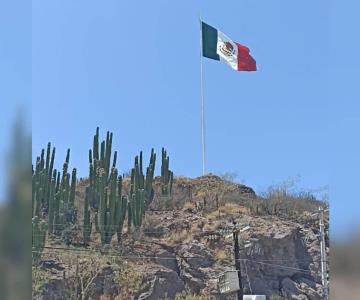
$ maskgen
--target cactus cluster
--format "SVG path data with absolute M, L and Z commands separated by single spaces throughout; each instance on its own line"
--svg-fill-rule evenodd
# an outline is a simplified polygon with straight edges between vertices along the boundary
M 41 219 L 37 216 L 32 217 L 32 249 L 33 257 L 35 260 L 39 258 L 43 249 L 45 245 L 46 237 L 47 225 L 45 221 Z
M 44 149 L 41 150 L 41 156 L 37 157 L 35 170 L 32 170 L 32 213 L 33 217 L 45 217 L 47 214 L 48 222 L 48 229 L 50 233 L 57 233 L 64 228 L 65 225 L 70 222 L 74 223 L 76 218 L 74 208 L 76 181 L 76 169 L 74 168 L 71 175 L 68 173 L 68 169 L 70 157 L 70 149 L 68 149 L 62 172 L 58 172 L 54 167 L 55 153 L 56 152 L 55 147 L 51 149 L 51 143 L 48 143 L 46 154 Z
M 108 185 L 105 185 L 105 174 L 100 174 L 99 180 L 99 184 L 102 188 L 102 193 L 99 194 L 99 207 L 95 215 L 95 225 L 98 232 L 100 233 L 101 237 L 102 244 L 109 244 L 114 234 L 118 232 L 118 238 L 121 238 L 122 227 L 126 214 L 127 201 L 127 197 L 121 195 L 122 189 L 122 177 L 118 175 L 116 168 L 113 168 L 111 174 Z
M 143 155 L 141 150 L 140 155 L 135 157 L 134 166 L 131 171 L 131 179 L 129 199 L 128 216 L 128 228 L 130 229 L 132 225 L 138 230 L 141 227 L 146 208 L 149 206 L 153 199 L 154 195 L 153 184 L 156 156 L 153 148 L 151 152 L 149 164 L 146 171 L 146 176 L 144 176 L 143 171 Z
M 73 168 L 71 175 L 68 173 L 68 169 L 70 156 L 70 149 L 68 149 L 65 161 L 63 165 L 62 175 L 59 171 L 56 176 L 55 170 L 53 173 L 53 176 L 51 184 L 51 191 L 49 199 L 48 224 L 50 233 L 60 234 L 63 229 L 69 224 L 74 224 L 76 221 L 76 211 L 74 206 L 75 200 L 76 178 L 77 172 L 76 168 Z
M 51 143 L 48 143 L 47 147 L 46 158 L 45 157 L 45 150 L 42 148 L 41 155 L 37 157 L 36 161 L 35 170 L 33 165 L 32 168 L 32 216 L 41 216 L 44 209 L 46 209 L 49 205 L 49 197 L 51 194 L 52 181 L 53 175 L 53 171 L 55 155 L 55 148 L 51 149 Z M 51 151 L 51 156 L 49 155 Z
M 111 170 L 112 142 L 113 133 L 107 132 L 106 139 L 99 144 L 99 128 L 97 128 L 93 141 L 93 149 L 89 151 L 89 156 L 90 172 L 89 176 L 90 184 L 86 191 L 86 195 L 84 209 L 84 229 L 83 234 L 85 243 L 89 242 L 92 227 L 91 220 L 91 213 L 90 206 L 94 213 L 96 230 L 100 233 L 102 244 L 109 244 L 114 234 L 117 233 L 119 242 L 121 239 L 122 227 L 125 219 L 128 201 L 126 196 L 122 196 L 122 177 L 118 175 L 118 171 L 116 167 L 117 151 L 114 152 L 113 160 Z
M 60 234 L 69 222 L 76 223 L 76 211 L 74 208 L 76 181 L 76 169 L 72 169 L 72 176 L 68 172 L 68 168 L 70 156 L 70 150 L 68 150 L 64 164 L 62 174 L 54 168 L 55 153 L 56 149 L 51 147 L 51 142 L 47 146 L 46 157 L 45 154 L 45 149 L 42 148 L 41 155 L 37 157 L 35 168 L 32 165 L 32 241 L 34 258 L 37 259 L 40 255 L 45 245 L 46 236 L 46 232 Z
M 85 200 L 83 206 L 83 239 L 85 244 L 89 243 L 93 226 L 100 235 L 102 244 L 105 245 L 110 243 L 116 233 L 118 241 L 121 244 L 123 227 L 126 217 L 128 222 L 128 229 L 135 228 L 136 233 L 140 230 L 146 210 L 154 199 L 154 191 L 153 187 L 156 158 L 155 151 L 151 148 L 150 160 L 145 172 L 143 168 L 143 151 L 135 157 L 134 166 L 131 171 L 131 180 L 128 195 L 124 195 L 123 188 L 123 177 L 119 175 L 116 167 L 117 155 L 116 150 L 112 155 L 112 145 L 113 133 L 107 132 L 106 139 L 100 142 L 99 137 L 99 128 L 97 128 L 93 140 L 92 149 L 89 150 L 89 183 L 85 191 Z M 76 219 L 75 195 L 77 180 L 77 172 L 75 168 L 69 173 L 70 148 L 68 149 L 62 171 L 57 171 L 54 167 L 55 154 L 56 150 L 49 142 L 46 149 L 42 149 L 40 156 L 36 160 L 36 164 L 32 169 L 32 185 L 33 247 L 40 251 L 45 245 L 46 232 L 63 236 L 75 229 Z M 161 182 L 161 194 L 167 196 L 171 195 L 173 174 L 169 169 L 169 158 L 163 148 L 162 151 Z
M 165 196 L 170 197 L 172 192 L 173 178 L 173 173 L 169 168 L 169 157 L 166 151 L 163 147 L 162 149 L 162 156 L 161 175 L 161 192 L 162 196 Z

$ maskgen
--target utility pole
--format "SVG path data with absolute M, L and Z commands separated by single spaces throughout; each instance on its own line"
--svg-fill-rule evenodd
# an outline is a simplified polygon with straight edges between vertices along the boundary
M 326 251 L 324 223 L 324 211 L 322 207 L 319 207 L 319 212 L 320 221 L 319 219 L 320 233 L 320 241 L 321 261 L 321 276 L 323 289 L 324 299 L 328 300 L 328 292 L 327 271 L 327 258 Z
M 239 289 L 237 292 L 237 296 L 238 300 L 243 300 L 243 292 L 242 279 L 241 272 L 240 255 L 240 251 L 238 235 L 239 231 L 236 227 L 236 223 L 235 221 L 233 222 L 234 226 L 233 231 L 234 247 L 235 267 L 235 268 L 237 271 L 239 283 Z

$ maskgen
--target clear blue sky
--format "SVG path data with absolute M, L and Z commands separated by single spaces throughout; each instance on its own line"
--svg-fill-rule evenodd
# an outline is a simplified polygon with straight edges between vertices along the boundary
M 216 61 L 204 59 L 208 168 L 213 173 L 236 172 L 239 179 L 260 192 L 270 185 L 300 175 L 300 186 L 307 189 L 315 189 L 329 184 L 332 209 L 332 231 L 338 237 L 356 222 L 360 208 L 356 190 L 360 166 L 358 130 L 359 126 L 359 92 L 357 86 L 360 67 L 357 15 L 360 5 L 355 1 L 230 0 L 223 3 L 212 1 L 134 1 L 34 0 L 32 6 L 32 83 L 33 157 L 51 140 L 56 146 L 58 167 L 63 160 L 67 146 L 72 150 L 71 162 L 83 176 L 87 175 L 87 152 L 91 144 L 95 127 L 99 125 L 103 134 L 108 130 L 114 131 L 114 147 L 119 153 L 119 168 L 127 171 L 131 166 L 133 157 L 141 149 L 148 153 L 152 146 L 159 152 L 162 145 L 167 148 L 171 158 L 171 167 L 177 175 L 198 176 L 201 172 L 199 47 L 199 12 L 206 22 L 222 31 L 234 40 L 248 46 L 258 65 L 258 73 L 239 73 Z M 8 86 L 9 91 L 1 92 L 4 99 L 11 98 L 15 86 Z M 16 28 L 3 31 L 15 40 L 17 35 Z M 26 33 L 29 27 L 26 18 L 21 23 Z M 27 60 L 23 64 L 16 62 L 27 71 Z M 0 64 L 9 59 L 0 55 Z M 8 76 L 7 72 L 0 71 L 3 79 Z M 17 52 L 10 54 L 17 61 Z
M 25 118 L 26 129 L 31 133 L 31 120 L 29 116 L 31 112 L 31 2 L 24 0 L 13 0 L 9 1 L 0 1 L 0 203 L 5 197 L 6 176 L 8 173 L 6 162 L 10 154 L 9 149 L 12 129 L 16 119 L 21 116 Z

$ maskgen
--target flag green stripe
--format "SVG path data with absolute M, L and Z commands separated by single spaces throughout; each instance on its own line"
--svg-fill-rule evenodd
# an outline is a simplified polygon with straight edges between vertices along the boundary
M 208 58 L 216 60 L 220 60 L 220 58 L 218 54 L 217 53 L 217 44 L 218 36 L 217 29 L 203 22 L 202 23 L 202 52 L 204 57 L 208 57 Z

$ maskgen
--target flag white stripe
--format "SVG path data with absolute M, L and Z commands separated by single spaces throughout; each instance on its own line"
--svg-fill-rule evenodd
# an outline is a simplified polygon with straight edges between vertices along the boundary
M 229 65 L 232 69 L 238 70 L 238 49 L 236 44 L 228 37 L 223 33 L 219 31 L 218 32 L 217 49 L 217 53 L 220 57 L 220 61 L 222 61 Z

